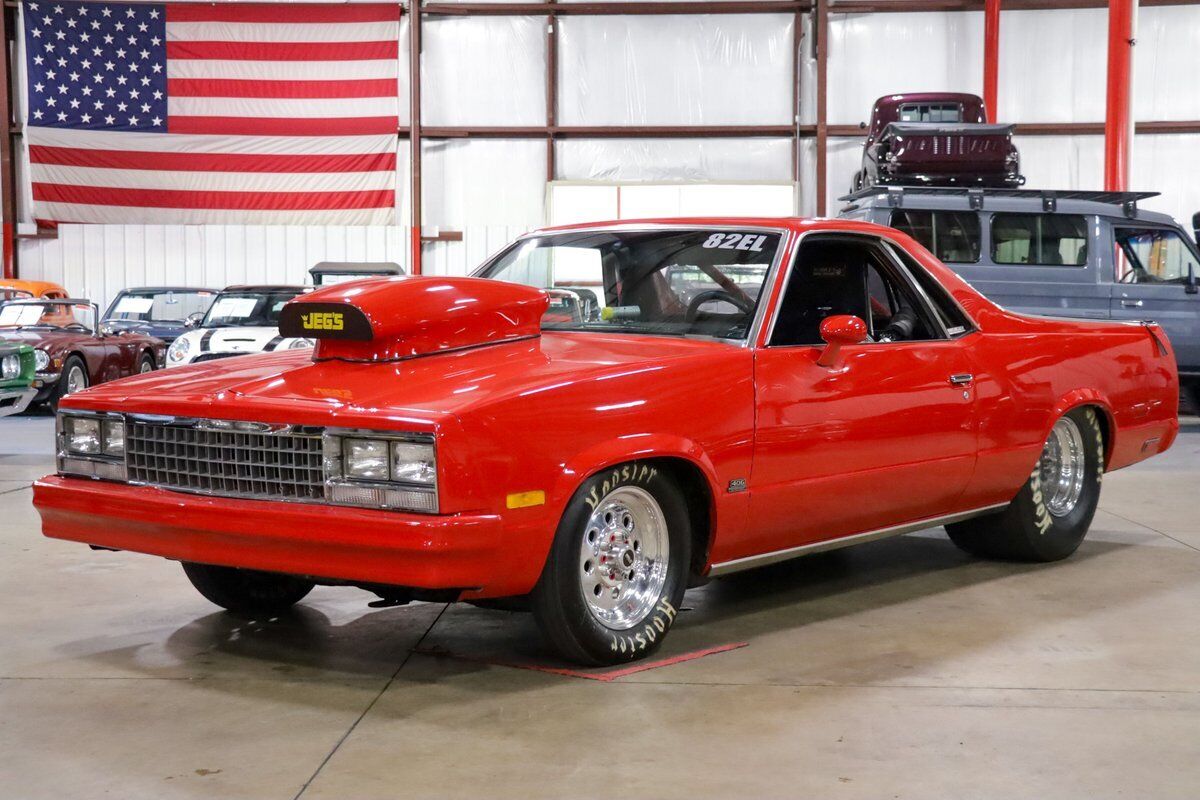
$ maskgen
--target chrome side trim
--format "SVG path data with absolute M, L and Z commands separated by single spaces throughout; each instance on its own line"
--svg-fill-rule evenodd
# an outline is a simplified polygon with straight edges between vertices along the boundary
M 708 577 L 718 577 L 744 570 L 768 565 L 807 555 L 841 548 L 914 532 L 928 528 L 959 522 L 1006 508 L 1010 504 L 1006 502 L 941 517 L 934 517 L 834 539 L 815 542 L 790 548 L 714 564 L 708 573 Z

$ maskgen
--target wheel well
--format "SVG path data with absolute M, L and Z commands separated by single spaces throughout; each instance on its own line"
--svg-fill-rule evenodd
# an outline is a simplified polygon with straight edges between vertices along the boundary
M 712 490 L 703 472 L 694 463 L 682 458 L 667 457 L 645 460 L 653 463 L 665 472 L 669 473 L 679 486 L 684 495 L 691 523 L 692 539 L 691 572 L 693 579 L 701 573 L 707 562 L 709 548 L 712 540 L 713 498 Z
M 1112 423 L 1107 412 L 1103 407 L 1093 404 L 1089 404 L 1082 407 L 1093 409 L 1101 429 L 1101 434 L 1104 442 L 1105 460 L 1105 470 L 1111 458 L 1112 448 L 1112 438 L 1111 433 L 1112 427 Z

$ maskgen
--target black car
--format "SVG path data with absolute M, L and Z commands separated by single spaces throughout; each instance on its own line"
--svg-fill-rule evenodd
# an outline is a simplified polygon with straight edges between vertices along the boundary
M 144 287 L 122 290 L 111 303 L 102 320 L 103 325 L 114 331 L 132 331 L 155 337 L 169 344 L 200 321 L 219 292 L 215 289 L 187 287 Z

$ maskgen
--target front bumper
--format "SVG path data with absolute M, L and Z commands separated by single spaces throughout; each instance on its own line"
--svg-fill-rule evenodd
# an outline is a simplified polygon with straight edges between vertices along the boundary
M 0 389 L 0 417 L 7 416 L 20 413 L 25 410 L 37 395 L 37 390 L 32 387 L 19 389 Z
M 34 483 L 34 500 L 45 536 L 120 550 L 140 552 L 178 560 L 310 576 L 354 583 L 369 583 L 428 589 L 462 589 L 466 598 L 498 597 L 526 593 L 536 581 L 546 554 L 525 553 L 511 542 L 537 540 L 505 529 L 498 514 L 423 515 L 309 504 L 247 500 L 191 495 L 158 488 L 76 478 L 50 476 Z

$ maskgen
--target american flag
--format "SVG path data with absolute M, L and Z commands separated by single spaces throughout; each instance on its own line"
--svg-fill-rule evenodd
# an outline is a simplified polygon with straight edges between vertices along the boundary
M 35 218 L 52 221 L 125 223 L 390 224 L 394 219 L 397 147 L 399 6 L 394 4 L 109 3 L 26 0 L 22 5 L 27 82 L 26 127 Z

